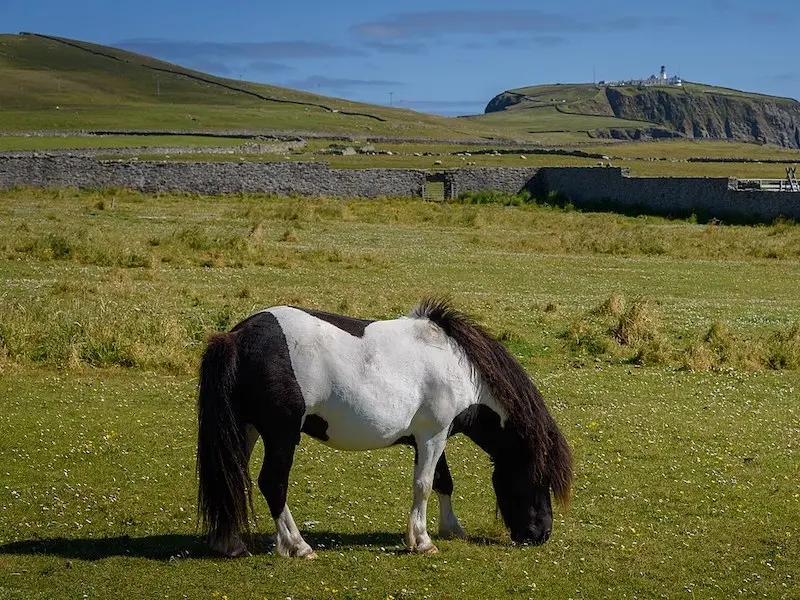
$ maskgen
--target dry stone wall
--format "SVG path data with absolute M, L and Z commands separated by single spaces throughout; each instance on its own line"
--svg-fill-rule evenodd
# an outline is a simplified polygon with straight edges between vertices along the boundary
M 421 196 L 425 180 L 425 172 L 420 170 L 391 169 L 338 170 L 329 168 L 326 163 L 256 162 L 168 162 L 100 161 L 86 157 L 21 155 L 0 157 L 0 190 L 19 186 L 42 187 L 65 187 L 83 189 L 125 188 L 154 193 L 183 191 L 205 194 L 220 194 L 241 192 L 314 195 L 348 197 Z
M 495 191 L 514 194 L 524 189 L 540 169 L 536 167 L 524 168 L 515 167 L 511 168 L 478 168 L 450 169 L 445 172 L 445 197 L 454 198 L 464 192 Z
M 218 194 L 244 192 L 378 198 L 383 197 L 422 197 L 427 174 L 423 169 L 330 169 L 325 163 L 259 162 L 168 162 L 100 161 L 90 157 L 34 154 L 0 155 L 0 190 L 16 187 L 63 187 L 83 189 L 128 188 L 150 193 L 183 191 L 205 194 Z M 445 198 L 454 197 L 462 193 L 492 190 L 509 193 L 529 190 L 539 196 L 555 190 L 563 193 L 579 208 L 614 208 L 674 215 L 695 213 L 706 217 L 733 218 L 754 221 L 771 221 L 778 217 L 800 220 L 800 192 L 738 191 L 733 180 L 722 178 L 647 178 L 626 176 L 619 167 L 532 167 L 528 168 L 477 168 L 449 169 L 444 172 Z
M 800 220 L 800 192 L 744 191 L 736 190 L 735 179 L 719 178 L 671 178 L 629 177 L 624 175 L 621 168 L 591 167 L 587 168 L 542 168 L 531 183 L 531 190 L 556 190 L 563 193 L 578 207 L 592 208 L 606 206 L 660 214 L 687 215 L 693 213 L 707 217 L 753 221 L 771 221 L 779 217 Z

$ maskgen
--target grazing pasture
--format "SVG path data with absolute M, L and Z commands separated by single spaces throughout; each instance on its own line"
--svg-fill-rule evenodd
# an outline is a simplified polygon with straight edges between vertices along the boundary
M 745 227 L 575 212 L 546 206 L 439 204 L 397 199 L 379 202 L 255 196 L 213 197 L 15 190 L 0 197 L 0 598 L 98 597 L 241 598 L 661 598 L 798 597 L 800 565 L 800 413 L 800 228 L 792 223 Z M 259 307 L 288 303 L 371 318 L 397 317 L 427 294 L 449 295 L 503 341 L 536 380 L 575 454 L 575 496 L 570 510 L 555 513 L 552 539 L 541 547 L 514 547 L 496 517 L 489 459 L 462 435 L 448 441 L 447 454 L 455 482 L 454 507 L 469 539 L 436 541 L 439 555 L 415 556 L 403 551 L 414 453 L 403 447 L 356 453 L 336 452 L 304 437 L 290 478 L 289 501 L 298 525 L 319 556 L 314 562 L 280 558 L 271 548 L 272 521 L 263 498 L 255 497 L 254 556 L 230 561 L 209 553 L 197 534 L 194 461 L 196 370 L 207 332 L 228 328 Z M 436 531 L 436 498 L 428 510 L 430 531 Z M 261 466 L 257 448 L 252 473 Z

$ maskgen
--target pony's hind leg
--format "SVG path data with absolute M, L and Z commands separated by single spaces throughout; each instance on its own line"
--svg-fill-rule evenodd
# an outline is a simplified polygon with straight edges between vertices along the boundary
M 409 551 L 421 553 L 433 553 L 438 551 L 427 533 L 427 503 L 433 484 L 435 468 L 444 449 L 448 432 L 444 431 L 422 443 L 415 439 L 418 459 L 415 465 L 413 488 L 413 503 L 409 517 L 405 541 Z
M 286 502 L 287 497 L 289 473 L 292 465 L 296 440 L 287 440 L 287 436 L 282 436 L 282 444 L 271 438 L 268 445 L 265 437 L 265 456 L 263 465 L 258 478 L 258 485 L 267 502 L 276 527 L 276 549 L 281 556 L 292 557 L 317 558 L 310 545 L 303 538 L 297 527 Z
M 452 509 L 453 480 L 446 461 L 445 452 L 443 451 L 436 465 L 433 482 L 433 490 L 437 493 L 439 504 L 439 511 L 440 515 L 439 524 L 439 536 L 443 538 L 466 538 L 465 533 Z

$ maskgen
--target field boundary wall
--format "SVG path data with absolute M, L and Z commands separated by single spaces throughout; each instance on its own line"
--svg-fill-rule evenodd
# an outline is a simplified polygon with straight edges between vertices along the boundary
M 258 193 L 320 195 L 339 197 L 408 197 L 422 196 L 426 171 L 407 169 L 331 169 L 324 162 L 258 162 L 254 161 L 234 162 L 135 161 L 97 160 L 90 157 L 62 156 L 0 156 L 0 189 L 19 187 L 97 189 L 118 188 L 131 189 L 149 193 L 170 192 L 186 192 L 212 195 L 231 193 Z
M 421 169 L 333 169 L 323 162 L 214 162 L 97 160 L 91 157 L 21 153 L 0 156 L 0 190 L 18 187 L 95 189 L 124 188 L 150 193 L 184 192 L 214 195 L 239 192 L 376 198 L 387 197 L 422 197 L 429 171 Z M 675 215 L 697 214 L 708 218 L 771 221 L 779 217 L 800 220 L 800 191 L 737 190 L 736 180 L 727 178 L 629 177 L 619 167 L 474 168 L 444 169 L 444 198 L 449 199 L 468 192 L 494 191 L 512 194 L 527 190 L 540 197 L 558 191 L 577 207 Z

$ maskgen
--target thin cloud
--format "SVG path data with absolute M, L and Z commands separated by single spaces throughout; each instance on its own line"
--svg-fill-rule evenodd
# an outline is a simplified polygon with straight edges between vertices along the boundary
M 773 11 L 761 11 L 752 13 L 749 18 L 754 23 L 772 27 L 776 26 L 791 25 L 791 20 L 787 20 L 787 16 L 788 15 Z
M 500 47 L 507 48 L 516 49 L 520 48 L 541 47 L 547 48 L 565 45 L 569 42 L 565 37 L 557 36 L 542 35 L 540 36 L 534 36 L 527 38 L 504 38 L 497 41 L 496 45 Z
M 427 52 L 427 46 L 419 43 L 393 43 L 378 41 L 371 41 L 363 44 L 365 47 L 378 52 L 387 54 L 410 55 L 418 55 Z
M 257 60 L 329 58 L 363 56 L 365 52 L 343 46 L 317 42 L 294 41 L 274 42 L 253 42 L 231 43 L 138 39 L 119 42 L 116 46 L 124 49 L 173 60 L 193 60 L 201 57 L 222 60 Z
M 255 61 L 247 64 L 247 70 L 265 74 L 284 73 L 292 70 L 291 67 L 282 64 L 269 61 Z
M 774 81 L 782 83 L 791 83 L 800 81 L 800 72 L 786 72 L 775 74 L 772 78 Z
M 652 29 L 655 27 L 665 28 L 676 27 L 682 24 L 684 21 L 681 17 L 665 16 L 654 18 L 645 18 L 633 16 L 625 16 L 623 17 L 615 18 L 601 24 L 601 28 L 611 31 L 622 32 L 627 32 L 648 29 Z
M 390 16 L 384 19 L 357 24 L 353 28 L 354 33 L 365 38 L 396 39 L 419 37 L 433 33 L 500 33 L 512 31 L 524 31 L 542 27 L 564 30 L 585 30 L 590 28 L 589 23 L 573 17 L 569 17 L 533 10 L 509 10 L 485 11 L 452 10 L 408 13 Z
M 671 26 L 681 22 L 679 18 L 663 17 L 646 18 L 631 16 L 624 16 L 602 20 L 589 20 L 573 16 L 537 10 L 453 10 L 405 13 L 389 16 L 383 19 L 356 24 L 350 29 L 357 37 L 373 40 L 395 40 L 410 39 L 433 35 L 462 34 L 475 34 L 486 35 L 545 30 L 552 32 L 572 33 L 627 30 Z
M 341 91 L 350 90 L 354 88 L 375 87 L 398 86 L 402 85 L 402 82 L 387 80 L 374 80 L 343 78 L 333 78 L 321 75 L 313 75 L 301 80 L 295 81 L 288 83 L 291 87 L 309 90 L 323 89 Z

